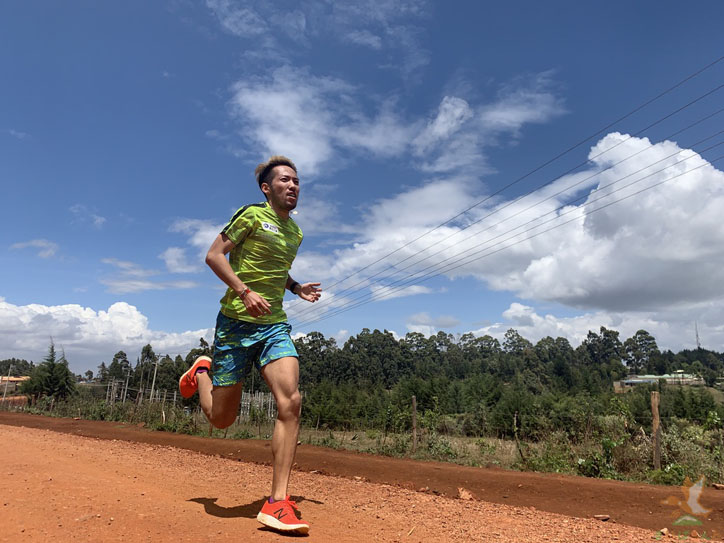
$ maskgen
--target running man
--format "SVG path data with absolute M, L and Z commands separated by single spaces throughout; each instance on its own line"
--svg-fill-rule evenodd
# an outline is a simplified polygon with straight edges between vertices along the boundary
M 206 263 L 229 288 L 221 300 L 221 309 L 217 317 L 213 359 L 202 355 L 180 379 L 181 395 L 189 399 L 198 389 L 202 409 L 211 424 L 218 428 L 226 428 L 233 423 L 237 415 L 242 394 L 244 370 L 247 364 L 258 363 L 262 375 L 275 398 L 278 412 L 272 439 L 273 477 L 270 497 L 264 504 L 256 520 L 269 527 L 284 532 L 307 533 L 310 525 L 299 517 L 296 505 L 287 493 L 291 469 L 296 449 L 299 429 L 301 398 L 298 388 L 299 368 L 298 355 L 290 336 L 291 329 L 282 306 L 285 288 L 306 301 L 315 302 L 321 296 L 320 282 L 299 284 L 288 274 L 302 239 L 301 228 L 289 217 L 299 198 L 299 181 L 294 163 L 284 156 L 274 156 L 255 169 L 256 179 L 266 198 L 266 202 L 244 206 L 238 210 L 212 244 L 206 257 Z

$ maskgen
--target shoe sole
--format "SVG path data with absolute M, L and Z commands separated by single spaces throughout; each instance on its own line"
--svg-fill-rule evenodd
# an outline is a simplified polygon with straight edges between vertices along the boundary
M 257 516 L 257 521 L 266 526 L 275 530 L 283 532 L 292 532 L 300 534 L 307 534 L 309 530 L 309 526 L 306 524 L 287 524 L 283 523 L 274 517 L 260 512 Z

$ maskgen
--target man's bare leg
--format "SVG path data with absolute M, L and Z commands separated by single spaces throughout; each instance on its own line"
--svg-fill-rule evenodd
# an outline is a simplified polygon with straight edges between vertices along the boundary
M 243 386 L 242 382 L 230 386 L 214 387 L 207 371 L 196 374 L 200 404 L 203 411 L 209 421 L 214 427 L 223 429 L 233 424 L 238 412 Z
M 278 412 L 272 439 L 273 467 L 273 476 L 271 497 L 275 500 L 285 500 L 287 493 L 290 474 L 296 450 L 298 436 L 301 407 L 301 396 L 298 389 L 299 371 L 298 361 L 296 357 L 285 357 L 266 364 L 262 369 L 262 374 L 267 384 L 275 397 Z

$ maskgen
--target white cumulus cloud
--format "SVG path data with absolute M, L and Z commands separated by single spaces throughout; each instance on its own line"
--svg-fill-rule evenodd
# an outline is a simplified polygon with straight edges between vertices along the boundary
M 398 288 L 387 287 L 382 285 L 372 285 L 370 288 L 373 300 L 388 300 L 396 298 L 421 294 L 428 294 L 432 292 L 431 288 L 421 285 L 414 285 Z
M 174 356 L 179 353 L 183 356 L 192 348 L 198 345 L 199 338 L 203 337 L 210 342 L 213 335 L 213 328 L 179 332 L 156 331 L 149 328 L 148 318 L 135 307 L 124 302 L 113 303 L 107 310 L 96 310 L 74 304 L 51 306 L 36 304 L 20 306 L 11 304 L 0 298 L 0 358 L 22 358 L 39 362 L 46 355 L 51 336 L 57 348 L 63 348 L 72 371 L 80 373 L 88 369 L 95 370 L 101 361 L 109 362 L 117 351 L 125 350 L 131 359 L 134 353 L 139 353 L 143 346 L 150 343 L 156 352 Z
M 551 313 L 541 314 L 533 307 L 515 302 L 503 313 L 501 321 L 472 331 L 476 335 L 490 335 L 502 341 L 506 331 L 511 328 L 515 329 L 525 338 L 535 343 L 546 336 L 567 338 L 574 348 L 585 340 L 589 331 L 598 333 L 601 326 L 618 331 L 621 342 L 632 336 L 639 330 L 645 330 L 654 336 L 660 349 L 670 349 L 674 351 L 696 348 L 696 323 L 702 343 L 702 347 L 717 350 L 724 341 L 724 306 L 718 302 L 710 302 L 691 304 L 671 310 L 649 312 L 645 311 L 612 312 L 601 310 L 570 317 L 560 317 Z
M 370 279 L 387 284 L 394 280 L 401 288 L 416 279 L 438 273 L 449 278 L 476 277 L 493 289 L 510 291 L 527 300 L 550 301 L 589 311 L 671 311 L 678 307 L 724 299 L 724 284 L 718 279 L 724 266 L 724 224 L 720 219 L 724 204 L 724 174 L 696 153 L 670 141 L 656 142 L 612 132 L 590 149 L 588 170 L 567 175 L 527 196 L 512 200 L 492 199 L 472 209 L 454 221 L 434 229 L 457 212 L 473 205 L 485 195 L 484 185 L 476 180 L 444 178 L 415 187 L 371 205 L 355 244 L 336 250 L 328 265 L 322 268 L 330 279 L 339 279 L 365 268 L 341 286 L 359 283 L 354 289 L 366 289 Z M 345 296 L 359 296 L 348 291 Z
M 611 152 L 593 160 L 594 169 L 603 170 L 596 180 L 596 187 L 583 202 L 564 210 L 581 219 L 474 264 L 468 270 L 478 274 L 494 288 L 514 291 L 524 298 L 554 301 L 581 308 L 597 308 L 618 311 L 668 308 L 678 304 L 706 301 L 724 296 L 724 287 L 718 279 L 724 262 L 724 227 L 720 219 L 724 203 L 724 174 L 709 164 L 702 157 L 668 141 L 653 145 L 647 140 L 613 133 L 602 139 L 591 151 L 591 156 L 598 156 L 603 149 L 613 148 Z M 652 189 L 583 217 L 586 213 L 647 187 Z M 620 161 L 642 150 L 647 150 L 631 160 Z M 566 202 L 556 201 L 555 206 Z
M 433 318 L 428 312 L 422 312 L 411 315 L 407 320 L 406 325 L 409 332 L 415 332 L 420 333 L 426 336 L 430 336 L 436 334 L 439 330 L 450 328 L 457 326 L 460 322 L 457 318 L 447 315 L 441 315 Z

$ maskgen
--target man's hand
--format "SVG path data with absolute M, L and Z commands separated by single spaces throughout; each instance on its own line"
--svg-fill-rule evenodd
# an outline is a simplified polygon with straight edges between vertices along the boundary
M 267 314 L 271 314 L 271 306 L 267 300 L 260 295 L 253 291 L 249 291 L 242 299 L 248 313 L 253 317 L 259 317 Z
M 312 282 L 308 283 L 300 284 L 298 288 L 298 296 L 303 299 L 310 302 L 314 303 L 320 298 L 322 289 L 318 287 L 322 284 L 319 282 Z

